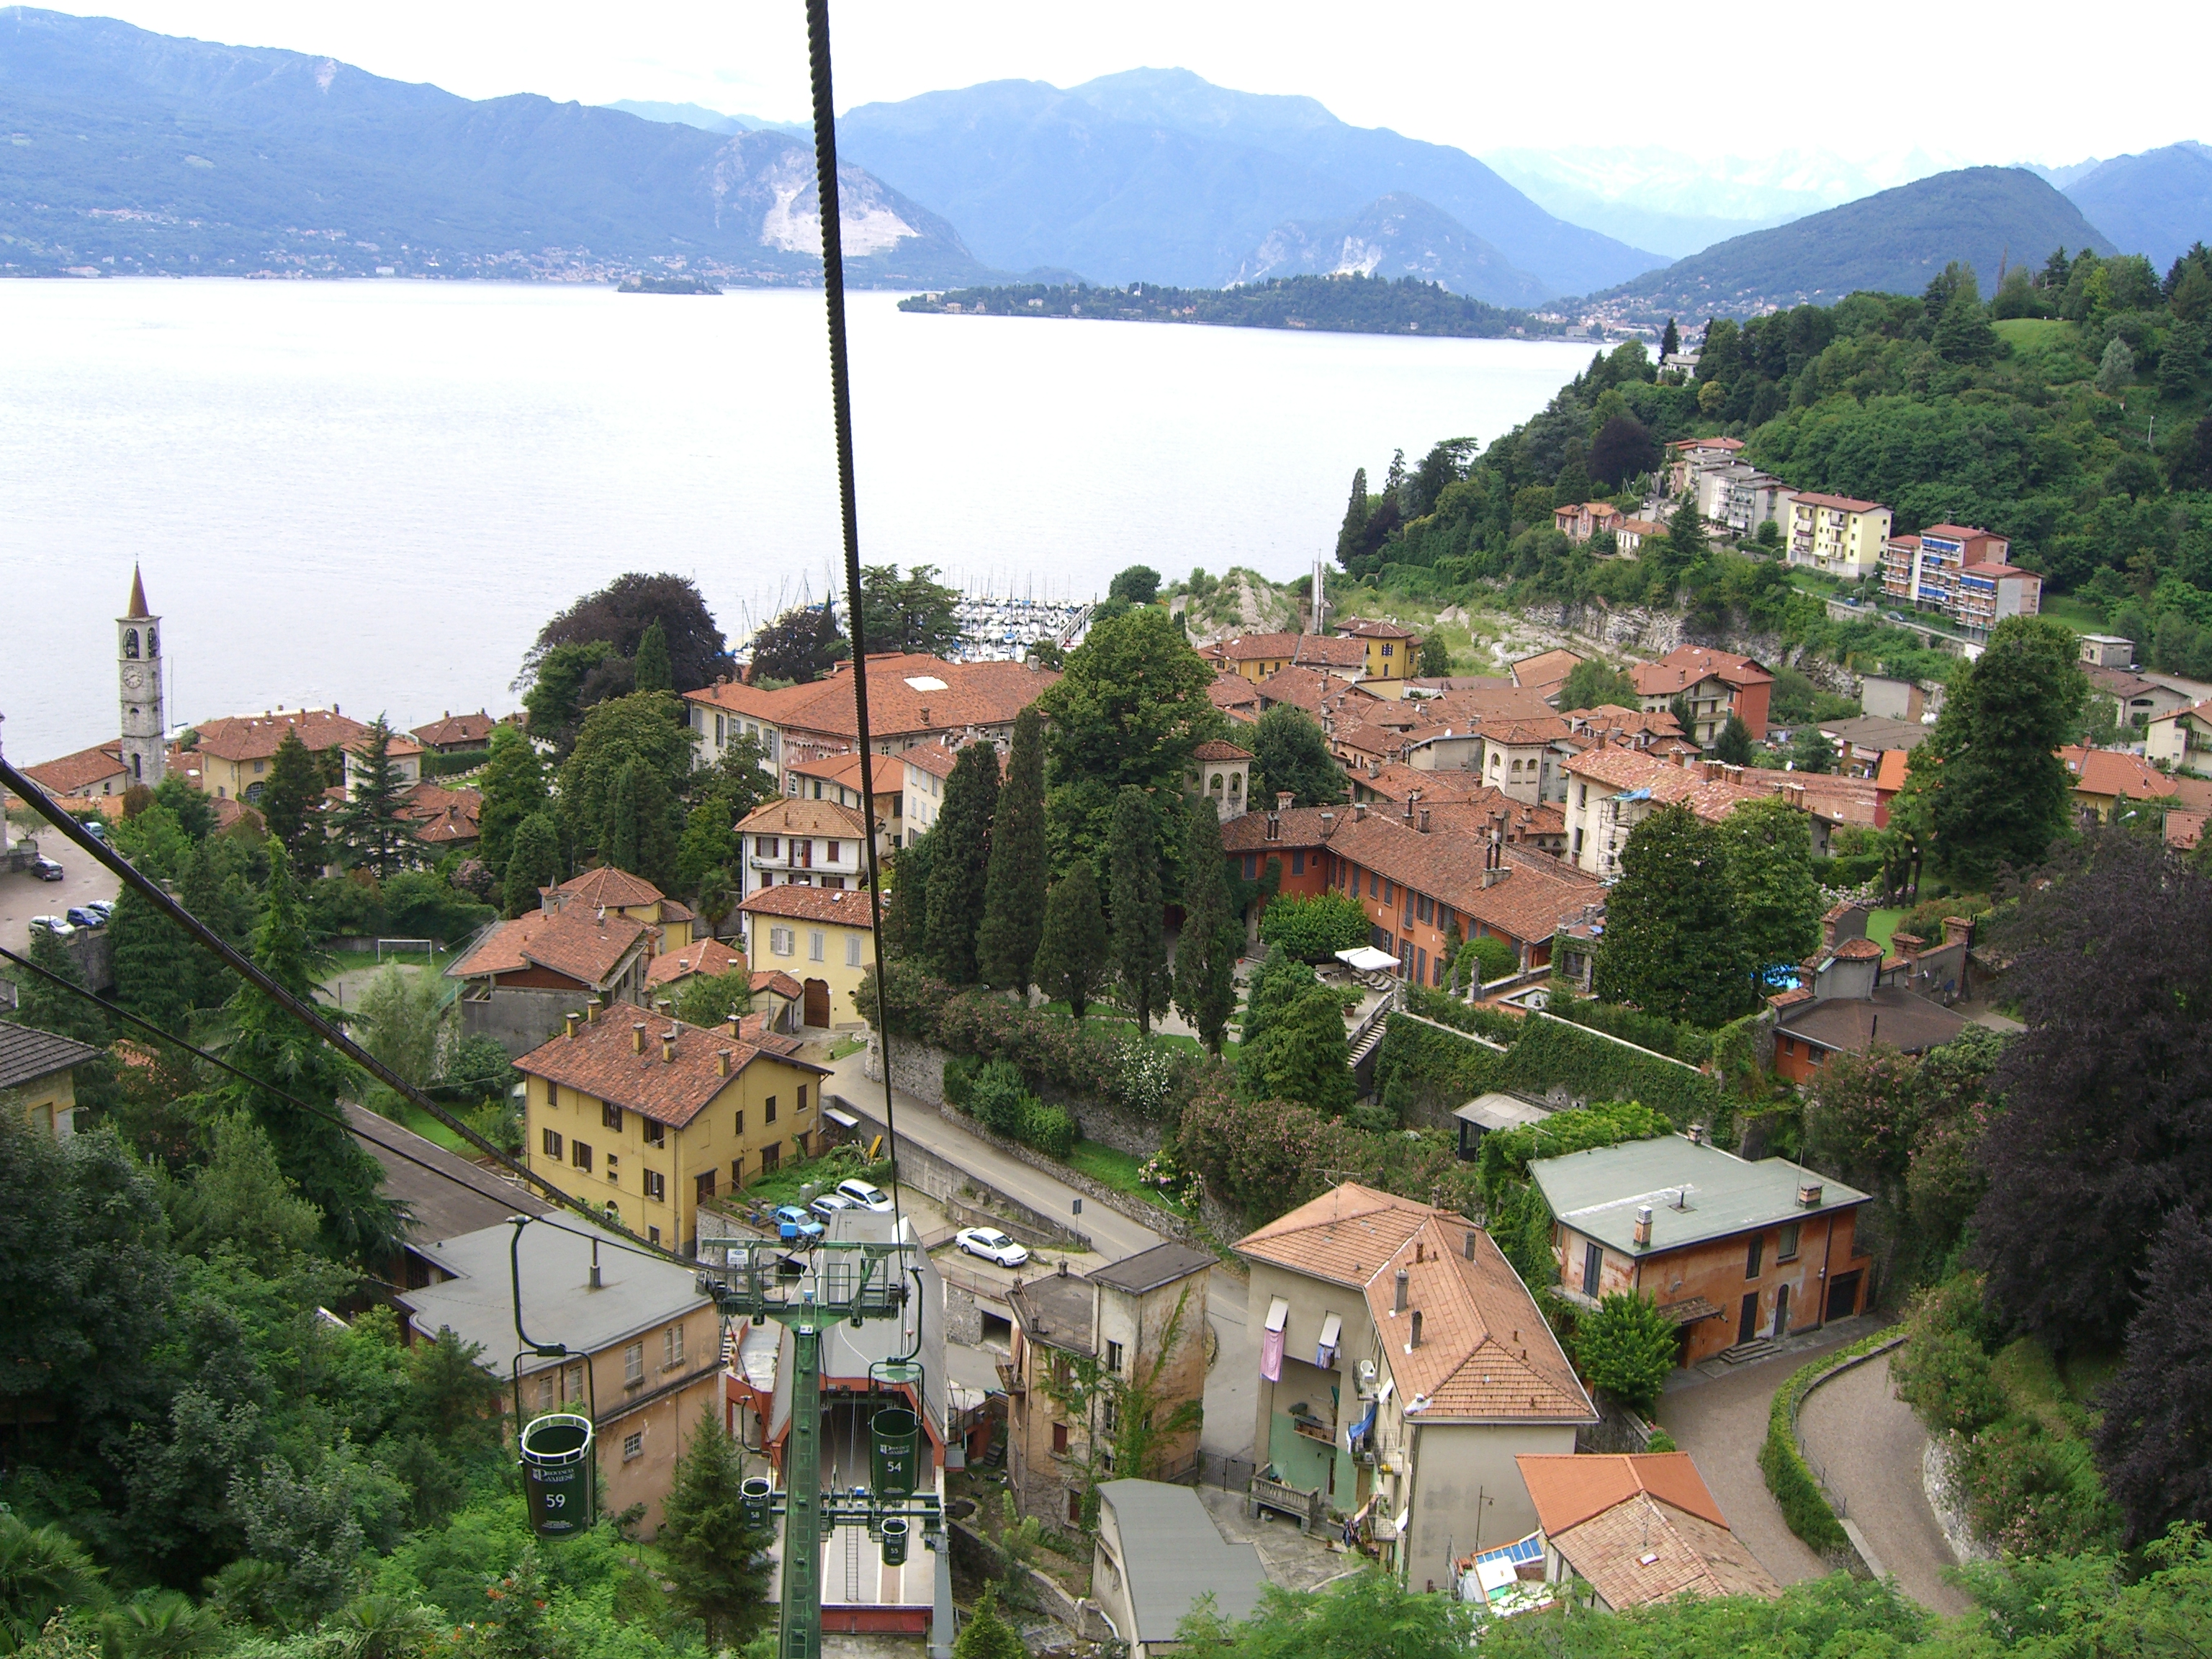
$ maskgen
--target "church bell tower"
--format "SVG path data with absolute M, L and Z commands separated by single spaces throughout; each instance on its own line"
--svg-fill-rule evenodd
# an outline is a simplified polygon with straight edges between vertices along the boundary
M 126 616 L 118 619 L 122 759 L 131 781 L 153 787 L 163 780 L 167 753 L 158 617 L 149 613 L 140 573 L 135 568 Z

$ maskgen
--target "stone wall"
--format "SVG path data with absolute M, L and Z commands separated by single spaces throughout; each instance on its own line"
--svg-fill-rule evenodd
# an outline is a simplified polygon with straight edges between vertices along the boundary
M 586 992 L 501 987 L 487 1000 L 461 1000 L 464 1036 L 489 1036 L 500 1042 L 512 1059 L 525 1055 L 562 1031 L 566 1013 L 585 1012 L 590 997 Z
M 908 1138 L 899 1135 L 892 1143 L 899 1178 L 939 1204 L 957 1226 L 995 1225 L 1033 1249 L 1090 1250 L 1090 1237 L 1016 1199 Z M 879 1115 L 842 1096 L 831 1096 L 835 1104 L 860 1121 L 862 1140 L 887 1133 Z
M 1165 1137 L 1163 1127 L 1133 1116 L 1096 1096 L 1075 1093 L 1048 1085 L 1035 1089 L 1040 1099 L 1066 1107 L 1078 1119 L 1081 1137 L 1142 1159 L 1159 1151 Z M 893 1085 L 954 1114 L 957 1109 L 945 1105 L 943 1073 L 950 1054 L 915 1037 L 895 1038 L 892 1054 Z M 864 1066 L 865 1075 L 872 1082 L 882 1082 L 883 1066 L 880 1036 L 872 1030 Z M 962 1114 L 961 1123 L 1002 1145 L 1012 1145 L 996 1139 Z

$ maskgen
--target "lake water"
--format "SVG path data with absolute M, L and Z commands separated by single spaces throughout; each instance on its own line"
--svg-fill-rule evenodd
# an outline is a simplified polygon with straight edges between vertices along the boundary
M 618 295 L 609 289 L 465 283 L 0 282 L 0 739 L 20 764 L 109 738 L 118 730 L 113 628 L 137 560 L 170 656 L 172 721 L 306 703 L 413 726 L 449 709 L 513 708 L 519 659 L 547 616 L 627 568 L 692 575 L 732 639 L 824 583 L 841 559 L 820 295 L 748 290 L 714 299 Z M 900 314 L 892 296 L 867 294 L 850 301 L 860 532 L 867 562 L 933 562 L 962 584 L 1087 599 L 1134 562 L 1175 574 L 1240 563 L 1285 580 L 1332 549 L 1352 471 L 1465 433 L 1488 440 L 1537 410 L 1590 354 L 1571 345 Z

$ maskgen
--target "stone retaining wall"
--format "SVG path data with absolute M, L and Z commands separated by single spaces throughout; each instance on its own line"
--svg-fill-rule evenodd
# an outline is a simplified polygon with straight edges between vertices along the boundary
M 1023 1202 L 905 1136 L 898 1136 L 892 1146 L 900 1179 L 939 1203 L 957 1226 L 995 1225 L 1032 1249 L 1089 1250 L 1092 1243 L 1087 1236 Z M 842 1096 L 831 1096 L 835 1104 L 860 1121 L 862 1139 L 888 1133 L 879 1116 Z

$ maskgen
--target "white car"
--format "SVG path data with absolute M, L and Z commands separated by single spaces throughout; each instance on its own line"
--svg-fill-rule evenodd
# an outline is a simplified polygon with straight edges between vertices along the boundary
M 894 1208 L 890 1198 L 879 1188 L 866 1181 L 855 1177 L 841 1181 L 834 1191 L 854 1207 L 878 1213 L 888 1213 Z
M 33 930 L 46 930 L 58 938 L 68 938 L 78 930 L 76 927 L 63 918 L 51 915 L 40 915 L 31 918 L 29 927 Z
M 1030 1252 L 1026 1248 L 1001 1232 L 988 1228 L 968 1228 L 956 1234 L 956 1243 L 961 1252 L 978 1256 L 1006 1268 L 1019 1267 L 1030 1260 Z

